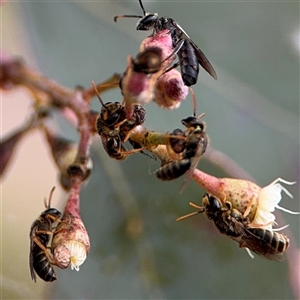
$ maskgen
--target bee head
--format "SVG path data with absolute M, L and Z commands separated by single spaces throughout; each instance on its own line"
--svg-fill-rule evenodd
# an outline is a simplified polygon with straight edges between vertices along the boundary
M 202 204 L 205 208 L 205 212 L 208 218 L 211 219 L 221 210 L 222 206 L 221 201 L 217 198 L 207 193 L 203 196 L 202 203 Z
M 146 74 L 150 74 L 155 73 L 160 70 L 161 66 L 161 63 L 162 51 L 160 48 L 156 47 L 148 47 L 142 52 L 137 55 L 136 59 L 133 60 L 133 70 L 136 72 L 141 72 Z
M 144 17 L 138 21 L 136 29 L 138 30 L 145 31 L 152 29 L 155 29 L 158 19 L 158 14 L 156 13 L 145 13 Z
M 49 208 L 43 212 L 40 217 L 43 219 L 45 219 L 49 221 L 50 221 L 50 223 L 57 221 L 61 216 L 61 212 L 54 208 Z
M 101 119 L 105 122 L 107 126 L 114 126 L 122 120 L 125 118 L 123 109 L 121 103 L 117 102 L 108 102 L 102 107 L 100 115 Z

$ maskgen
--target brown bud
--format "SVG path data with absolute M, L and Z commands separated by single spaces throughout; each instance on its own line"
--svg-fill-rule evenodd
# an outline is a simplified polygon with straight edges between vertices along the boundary
M 75 161 L 77 156 L 78 148 L 77 144 L 55 134 L 50 129 L 45 127 L 44 129 L 48 143 L 50 147 L 52 154 L 54 160 L 60 172 L 60 182 L 62 186 L 65 190 L 70 190 L 70 174 L 68 170 L 71 165 L 79 165 Z M 91 158 L 88 158 L 87 162 L 83 165 L 85 166 L 84 171 L 84 180 L 90 175 L 93 165 Z

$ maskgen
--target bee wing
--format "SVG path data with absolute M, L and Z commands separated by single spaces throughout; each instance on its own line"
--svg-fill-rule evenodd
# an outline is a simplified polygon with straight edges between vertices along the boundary
M 186 174 L 186 178 L 183 183 L 180 189 L 180 194 L 183 191 L 192 177 L 195 170 L 202 155 L 205 151 L 207 146 L 207 139 L 205 134 L 205 137 L 198 143 L 195 155 L 191 160 L 192 160 L 191 166 L 190 167 Z
M 211 64 L 204 54 L 194 42 L 190 39 L 189 40 L 190 42 L 196 51 L 196 53 L 198 60 L 199 64 L 216 80 L 217 80 L 217 76 L 216 72 Z
M 217 80 L 217 76 L 216 72 L 211 64 L 204 54 L 199 48 L 188 35 L 183 29 L 177 22 L 174 22 L 174 26 L 181 32 L 180 37 L 180 39 L 185 39 L 189 41 L 193 47 L 195 49 L 199 64 L 216 80 Z
M 239 243 L 240 247 L 245 248 L 247 248 L 253 252 L 266 258 L 275 261 L 282 261 L 284 257 L 283 257 L 282 253 L 278 252 L 270 243 L 270 242 L 263 239 L 254 233 L 250 232 L 245 225 L 244 225 L 240 222 L 234 219 L 233 218 L 233 223 L 235 227 L 236 231 L 240 233 L 240 237 L 236 238 L 232 238 L 235 240 Z
M 34 269 L 33 264 L 34 258 L 33 253 L 34 243 L 32 235 L 32 231 L 31 229 L 30 236 L 30 247 L 29 260 L 29 264 L 32 281 L 33 279 L 36 283 L 36 277 L 37 279 Z

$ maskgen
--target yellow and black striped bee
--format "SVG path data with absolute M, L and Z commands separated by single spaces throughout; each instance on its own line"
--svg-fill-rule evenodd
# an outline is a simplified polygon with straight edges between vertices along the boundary
M 195 113 L 194 116 L 190 116 L 186 118 L 181 121 L 183 125 L 187 127 L 186 131 L 182 131 L 179 129 L 175 129 L 172 134 L 174 136 L 181 136 L 185 137 L 185 140 L 175 138 L 175 137 L 170 138 L 170 147 L 175 153 L 179 155 L 179 159 L 169 162 L 157 170 L 155 174 L 159 179 L 164 180 L 172 180 L 177 178 L 188 172 L 188 178 L 190 178 L 200 159 L 206 150 L 208 143 L 208 136 L 205 131 L 206 127 L 204 122 L 199 119 L 204 115 L 202 114 L 196 118 Z
M 194 215 L 201 213 L 205 213 L 208 219 L 212 220 L 220 232 L 220 233 L 225 235 L 237 242 L 241 248 L 246 248 L 268 259 L 276 261 L 283 261 L 283 254 L 289 245 L 289 239 L 284 235 L 268 229 L 260 228 L 248 227 L 249 221 L 247 217 L 243 217 L 242 213 L 235 209 L 233 209 L 230 202 L 226 202 L 224 207 L 219 199 L 209 194 L 204 194 L 202 201 L 202 206 L 200 206 L 190 203 L 190 205 L 199 210 L 181 217 L 176 220 L 180 221 Z
M 30 248 L 29 263 L 32 280 L 36 281 L 36 274 L 42 279 L 47 282 L 51 282 L 57 279 L 56 274 L 52 265 L 56 265 L 51 255 L 48 251 L 48 245 L 50 240 L 50 236 L 54 233 L 56 227 L 53 227 L 54 223 L 58 221 L 61 217 L 61 213 L 56 209 L 50 207 L 51 202 L 51 198 L 55 187 L 53 187 L 50 193 L 49 199 L 47 204 L 45 198 L 45 205 L 46 209 L 32 225 L 30 232 Z
M 94 85 L 97 96 L 102 106 L 101 111 L 96 121 L 96 129 L 101 138 L 103 146 L 105 150 L 109 156 L 118 160 L 122 160 L 126 159 L 129 155 L 140 151 L 142 150 L 136 149 L 127 151 L 123 144 L 123 143 L 127 141 L 130 135 L 131 131 L 135 129 L 139 125 L 143 123 L 145 119 L 145 112 L 144 108 L 140 105 L 134 105 L 132 118 L 128 119 L 126 118 L 124 110 L 124 106 L 119 102 L 109 102 L 104 104 L 97 91 L 95 85 Z

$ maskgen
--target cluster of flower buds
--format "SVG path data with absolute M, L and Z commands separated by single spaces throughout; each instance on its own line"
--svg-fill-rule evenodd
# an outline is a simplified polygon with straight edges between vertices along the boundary
M 132 114 L 132 107 L 136 104 L 144 104 L 153 101 L 163 108 L 171 109 L 180 107 L 181 101 L 185 99 L 188 93 L 188 88 L 183 82 L 181 74 L 175 69 L 171 65 L 176 56 L 174 52 L 172 39 L 170 30 L 165 29 L 144 39 L 140 46 L 139 53 L 135 59 L 130 56 L 128 57 L 127 68 L 121 80 L 121 89 L 124 99 L 127 115 L 130 118 Z

